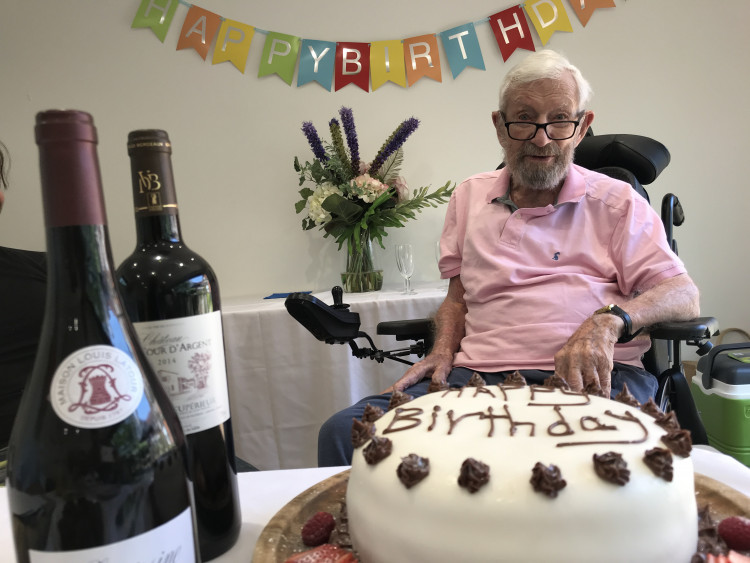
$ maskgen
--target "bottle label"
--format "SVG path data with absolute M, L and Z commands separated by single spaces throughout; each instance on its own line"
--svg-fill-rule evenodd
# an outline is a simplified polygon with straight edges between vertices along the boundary
M 186 434 L 196 433 L 222 424 L 230 417 L 221 317 L 219 310 L 211 313 L 181 318 L 133 323 L 146 354 L 163 387 L 171 399 Z
M 67 356 L 58 366 L 53 376 L 50 392 L 50 400 L 56 414 L 66 423 L 76 427 L 90 429 L 107 427 L 122 421 L 133 413 L 140 403 L 144 390 L 143 377 L 139 368 L 132 358 L 120 349 L 105 345 L 95 345 L 82 348 Z
M 70 563 L 93 562 L 124 563 L 195 563 L 196 556 L 190 507 L 175 518 L 168 522 L 143 534 L 113 544 L 81 550 L 54 552 L 29 550 L 29 559 L 31 563 Z

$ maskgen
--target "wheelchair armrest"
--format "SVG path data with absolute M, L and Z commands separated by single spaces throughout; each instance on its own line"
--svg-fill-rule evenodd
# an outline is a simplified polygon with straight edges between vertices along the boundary
M 655 339 L 687 341 L 690 340 L 705 340 L 719 333 L 719 327 L 718 320 L 713 317 L 700 317 L 687 321 L 679 321 L 659 323 L 649 329 L 650 336 Z
M 319 340 L 328 343 L 346 343 L 359 336 L 360 320 L 359 314 L 343 308 L 335 308 L 308 294 L 302 293 L 292 293 L 285 299 L 285 306 L 290 314 Z
M 430 337 L 433 330 L 433 320 L 429 318 L 417 319 L 381 322 L 377 326 L 377 334 L 384 335 L 395 335 L 397 341 L 410 340 L 422 340 Z

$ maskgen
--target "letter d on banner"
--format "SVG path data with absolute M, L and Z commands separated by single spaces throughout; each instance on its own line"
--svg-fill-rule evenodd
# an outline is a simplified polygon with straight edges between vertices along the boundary
M 369 92 L 369 75 L 370 47 L 368 43 L 337 43 L 336 49 L 335 82 L 335 91 L 339 90 L 350 83 L 354 83 L 366 92 Z

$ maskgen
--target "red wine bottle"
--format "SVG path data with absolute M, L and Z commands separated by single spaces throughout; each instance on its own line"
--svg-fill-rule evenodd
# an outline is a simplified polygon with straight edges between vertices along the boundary
M 177 411 L 187 436 L 189 464 L 194 480 L 195 506 L 201 557 L 207 561 L 229 550 L 238 538 L 241 522 L 236 475 L 236 464 L 228 395 L 220 305 L 219 287 L 213 270 L 205 260 L 186 246 L 182 239 L 171 159 L 171 146 L 167 132 L 159 130 L 132 131 L 128 137 L 128 152 L 130 156 L 137 237 L 136 249 L 117 269 L 118 284 L 126 309 L 149 359 Z
M 125 563 L 136 561 L 199 562 L 186 455 L 186 442 L 178 416 L 150 366 L 126 316 L 115 284 L 96 146 L 96 131 L 90 114 L 77 111 L 45 111 L 36 116 L 36 139 L 39 149 L 47 244 L 48 281 L 45 313 L 35 365 L 21 401 L 10 440 L 7 485 L 16 553 L 19 562 L 42 562 L 103 561 Z

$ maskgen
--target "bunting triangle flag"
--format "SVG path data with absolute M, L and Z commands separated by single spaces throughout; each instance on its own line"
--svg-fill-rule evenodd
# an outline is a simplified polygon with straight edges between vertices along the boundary
M 384 84 L 389 81 L 405 88 L 407 85 L 403 45 L 400 40 L 374 42 L 371 44 L 370 59 L 372 91 L 374 91 Z
M 277 74 L 289 85 L 291 85 L 296 67 L 301 38 L 274 32 L 268 32 L 261 59 L 258 77 L 262 77 L 271 74 Z
M 161 42 L 164 42 L 176 10 L 180 0 L 142 0 L 130 28 L 151 28 L 154 33 Z
M 522 48 L 531 51 L 535 51 L 533 40 L 526 18 L 520 5 L 504 10 L 489 17 L 489 21 L 502 55 L 503 61 L 507 62 L 508 59 L 517 48 Z
M 211 45 L 221 24 L 221 17 L 214 13 L 193 5 L 190 8 L 183 24 L 177 44 L 176 50 L 191 48 L 195 49 L 201 57 L 205 60 Z
M 229 61 L 239 70 L 244 74 L 248 54 L 251 42 L 255 31 L 254 27 L 237 21 L 225 19 L 221 25 L 214 50 L 214 54 L 212 62 L 214 65 L 222 62 Z
M 304 39 L 300 49 L 300 57 L 297 86 L 301 86 L 309 82 L 314 81 L 318 83 L 329 91 L 331 90 L 333 80 L 336 49 L 336 44 L 332 42 L 320 41 Z
M 370 47 L 369 43 L 361 43 L 341 42 L 337 44 L 335 70 L 335 90 L 337 91 L 349 84 L 354 84 L 358 86 L 366 92 L 369 92 L 369 73 Z
M 482 70 L 486 70 L 475 28 L 473 23 L 468 23 L 439 33 L 454 80 L 468 65 Z
M 526 11 L 540 38 L 543 45 L 547 44 L 551 36 L 557 31 L 573 32 L 572 27 L 567 14 L 561 0 L 537 0 L 532 2 L 526 2 L 524 5 Z
M 442 82 L 442 78 L 440 64 L 440 58 L 437 41 L 435 36 L 431 34 L 409 38 L 404 40 L 404 52 L 406 67 L 407 79 L 409 86 L 413 86 L 420 78 L 426 76 L 438 82 Z
M 596 9 L 601 8 L 616 7 L 614 1 L 615 0 L 569 0 L 571 7 L 576 14 L 582 25 L 585 27 L 591 17 Z

